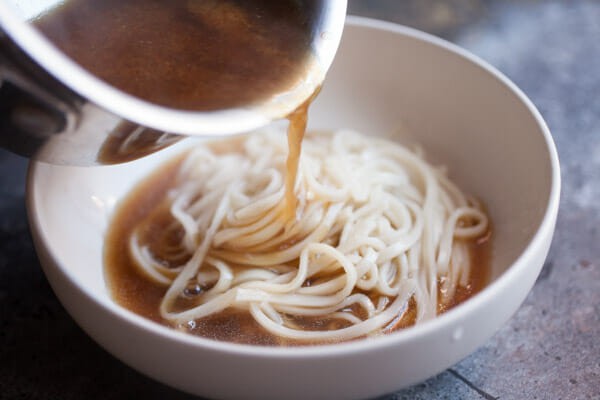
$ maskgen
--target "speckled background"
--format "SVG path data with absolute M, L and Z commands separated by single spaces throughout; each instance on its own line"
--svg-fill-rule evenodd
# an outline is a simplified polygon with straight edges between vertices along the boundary
M 547 120 L 557 145 L 562 166 L 563 191 L 555 238 L 543 271 L 528 298 L 513 318 L 479 350 L 448 370 L 418 385 L 380 398 L 388 400 L 399 399 L 600 399 L 600 183 L 600 1 L 568 0 L 561 1 L 433 0 L 350 0 L 349 12 L 402 23 L 436 34 L 461 45 L 490 62 L 512 79 L 528 94 Z M 0 399 L 192 399 L 188 395 L 175 391 L 142 376 L 110 356 L 83 333 L 66 313 L 53 294 L 40 269 L 28 230 L 24 201 L 24 190 L 27 161 L 0 149 Z

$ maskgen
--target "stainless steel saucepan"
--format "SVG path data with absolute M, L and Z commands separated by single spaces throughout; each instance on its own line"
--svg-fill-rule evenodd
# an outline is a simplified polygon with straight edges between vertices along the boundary
M 313 39 L 311 45 L 316 65 L 308 69 L 300 87 L 292 93 L 282 93 L 261 105 L 207 112 L 193 112 L 162 107 L 131 96 L 105 83 L 82 68 L 59 50 L 31 25 L 30 21 L 65 0 L 0 0 L 0 145 L 19 154 L 54 164 L 75 165 L 97 165 L 129 161 L 167 146 L 185 135 L 219 136 L 249 131 L 288 114 L 304 101 L 321 83 L 337 49 L 343 28 L 346 10 L 346 0 L 307 0 L 313 9 L 317 1 L 319 10 L 312 18 Z

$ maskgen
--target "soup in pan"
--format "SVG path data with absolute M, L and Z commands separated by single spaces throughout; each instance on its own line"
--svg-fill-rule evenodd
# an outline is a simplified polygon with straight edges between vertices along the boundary
M 104 0 L 68 0 L 34 20 L 35 26 L 59 48 L 83 67 L 108 83 L 132 95 L 159 105 L 186 110 L 207 111 L 256 105 L 278 94 L 291 90 L 300 83 L 312 59 L 313 15 L 318 12 L 319 2 L 308 0 Z

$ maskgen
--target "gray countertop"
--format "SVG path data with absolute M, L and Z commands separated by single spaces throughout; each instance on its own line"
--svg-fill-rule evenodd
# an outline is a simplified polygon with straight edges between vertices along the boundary
M 555 238 L 542 273 L 523 305 L 508 323 L 477 351 L 448 370 L 416 386 L 385 396 L 380 399 L 600 399 L 600 186 L 597 182 L 600 178 L 600 2 L 595 1 L 395 0 L 350 0 L 350 12 L 405 24 L 439 35 L 468 49 L 490 62 L 515 82 L 533 101 L 547 120 L 557 145 L 562 168 L 563 191 Z M 87 337 L 66 313 L 52 292 L 39 266 L 28 230 L 24 200 L 27 160 L 0 150 L 0 399 L 123 399 L 136 397 L 147 399 L 187 399 L 191 397 L 146 378 L 116 360 Z

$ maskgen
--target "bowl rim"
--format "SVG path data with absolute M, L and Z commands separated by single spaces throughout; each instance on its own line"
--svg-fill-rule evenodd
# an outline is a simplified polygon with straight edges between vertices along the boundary
M 542 220 L 526 247 L 513 263 L 494 280 L 471 298 L 439 316 L 416 326 L 390 334 L 348 342 L 292 347 L 271 347 L 259 345 L 240 344 L 218 341 L 183 333 L 144 318 L 108 299 L 100 299 L 83 288 L 58 261 L 52 249 L 47 246 L 45 237 L 39 235 L 39 242 L 50 257 L 53 263 L 69 282 L 74 287 L 84 296 L 116 318 L 163 339 L 174 341 L 187 346 L 224 353 L 257 358 L 286 359 L 324 358 L 352 353 L 354 354 L 374 351 L 412 341 L 422 336 L 430 335 L 446 326 L 450 326 L 491 301 L 517 278 L 535 256 L 536 251 L 544 247 L 553 231 L 559 204 L 561 182 L 558 154 L 549 129 L 538 110 L 522 91 L 498 70 L 477 56 L 450 42 L 419 30 L 389 22 L 364 17 L 348 16 L 346 24 L 351 26 L 388 32 L 429 44 L 454 53 L 490 74 L 514 94 L 534 118 L 538 128 L 544 139 L 551 169 L 550 191 Z M 35 179 L 38 168 L 43 167 L 45 163 L 34 161 L 29 164 L 27 177 L 26 200 L 29 219 L 32 231 L 42 232 L 35 210 Z

